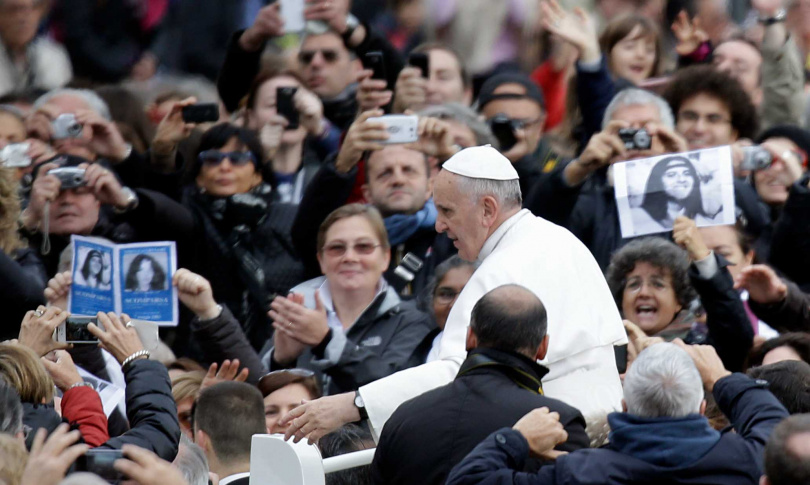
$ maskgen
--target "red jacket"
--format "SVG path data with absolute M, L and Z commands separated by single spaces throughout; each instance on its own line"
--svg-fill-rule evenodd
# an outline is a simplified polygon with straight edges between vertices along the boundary
M 64 393 L 61 403 L 62 416 L 72 424 L 77 424 L 86 444 L 92 447 L 97 447 L 109 440 L 107 421 L 99 394 L 93 389 L 87 386 L 80 386 L 68 390 Z

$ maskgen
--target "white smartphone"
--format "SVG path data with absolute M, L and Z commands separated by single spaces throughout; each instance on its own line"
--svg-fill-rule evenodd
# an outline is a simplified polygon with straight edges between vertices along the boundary
M 304 31 L 306 24 L 304 17 L 305 0 L 280 0 L 280 10 L 281 16 L 284 21 L 284 29 L 285 33 L 292 33 Z
M 103 325 L 99 324 L 96 317 L 87 317 L 71 316 L 63 323 L 56 328 L 53 338 L 56 342 L 64 343 L 83 344 L 98 344 L 98 339 L 87 330 L 87 324 L 93 323 L 103 329 Z M 141 320 L 132 320 L 131 322 L 137 332 L 145 350 L 156 351 L 159 342 L 158 327 L 157 323 Z
M 369 122 L 380 122 L 384 124 L 389 134 L 389 139 L 380 142 L 384 144 L 399 144 L 412 143 L 418 141 L 418 116 L 414 115 L 385 115 L 380 117 L 373 117 L 368 119 Z

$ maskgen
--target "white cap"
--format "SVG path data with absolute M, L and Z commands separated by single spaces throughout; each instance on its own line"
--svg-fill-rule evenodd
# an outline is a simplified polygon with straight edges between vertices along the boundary
M 479 179 L 499 180 L 503 181 L 520 179 L 518 174 L 510 161 L 497 150 L 490 145 L 473 147 L 461 150 L 449 159 L 442 165 L 442 169 L 462 176 Z

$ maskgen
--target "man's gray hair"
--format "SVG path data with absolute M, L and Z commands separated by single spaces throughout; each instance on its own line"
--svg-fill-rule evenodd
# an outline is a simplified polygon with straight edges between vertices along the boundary
M 7 383 L 4 379 L 0 378 L 0 433 L 7 434 L 14 436 L 23 431 L 23 407 L 18 393 L 14 387 Z
M 172 464 L 182 473 L 188 485 L 207 485 L 209 482 L 209 466 L 205 455 L 202 449 L 191 441 L 185 434 L 182 434 L 177 454 Z
M 86 89 L 61 88 L 49 91 L 38 98 L 34 103 L 34 109 L 37 110 L 55 98 L 63 96 L 72 96 L 81 99 L 87 104 L 89 108 L 108 120 L 112 121 L 110 110 L 106 102 L 97 94 L 94 91 Z
M 472 201 L 477 202 L 481 197 L 488 196 L 494 197 L 503 208 L 522 207 L 522 196 L 518 179 L 510 180 L 494 180 L 468 177 L 455 174 L 459 177 L 458 185 L 458 189 L 471 197 Z
M 615 95 L 605 110 L 602 125 L 603 130 L 612 119 L 615 111 L 621 107 L 639 105 L 654 105 L 658 110 L 661 122 L 665 126 L 670 129 L 674 129 L 675 123 L 675 119 L 670 106 L 663 98 L 655 94 L 645 90 L 636 88 L 629 88 L 621 91 Z
M 422 110 L 419 115 L 423 117 L 431 117 L 443 120 L 449 120 L 458 122 L 466 126 L 473 132 L 478 146 L 491 145 L 497 148 L 498 144 L 496 139 L 487 123 L 480 119 L 477 113 L 469 107 L 459 103 L 450 102 L 439 105 L 430 106 Z
M 701 377 L 690 356 L 682 349 L 672 343 L 661 343 L 650 346 L 640 353 L 627 372 L 624 381 L 624 397 L 628 414 L 646 418 L 665 417 L 682 417 L 699 412 L 704 395 Z

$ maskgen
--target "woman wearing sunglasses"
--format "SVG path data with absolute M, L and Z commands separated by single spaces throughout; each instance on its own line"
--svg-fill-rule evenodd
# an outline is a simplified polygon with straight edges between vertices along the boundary
M 188 167 L 189 184 L 185 188 L 181 204 L 150 191 L 138 191 L 139 203 L 124 216 L 139 231 L 156 240 L 177 240 L 180 263 L 209 280 L 219 301 L 231 311 L 252 345 L 258 350 L 272 334 L 271 322 L 267 316 L 268 304 L 274 294 L 285 294 L 303 279 L 303 267 L 295 254 L 289 235 L 297 207 L 279 201 L 272 174 L 262 170 L 264 157 L 261 143 L 254 132 L 228 123 L 221 123 L 210 128 L 202 136 L 196 158 Z
M 318 260 L 324 276 L 305 282 L 293 289 L 287 297 L 279 296 L 273 302 L 269 313 L 275 329 L 272 349 L 262 357 L 271 370 L 295 367 L 309 369 L 321 374 L 325 395 L 347 392 L 397 371 L 421 363 L 414 352 L 431 330 L 428 316 L 417 310 L 413 302 L 403 302 L 382 276 L 390 260 L 390 248 L 384 224 L 378 211 L 369 205 L 350 204 L 333 211 L 321 225 L 318 235 Z

